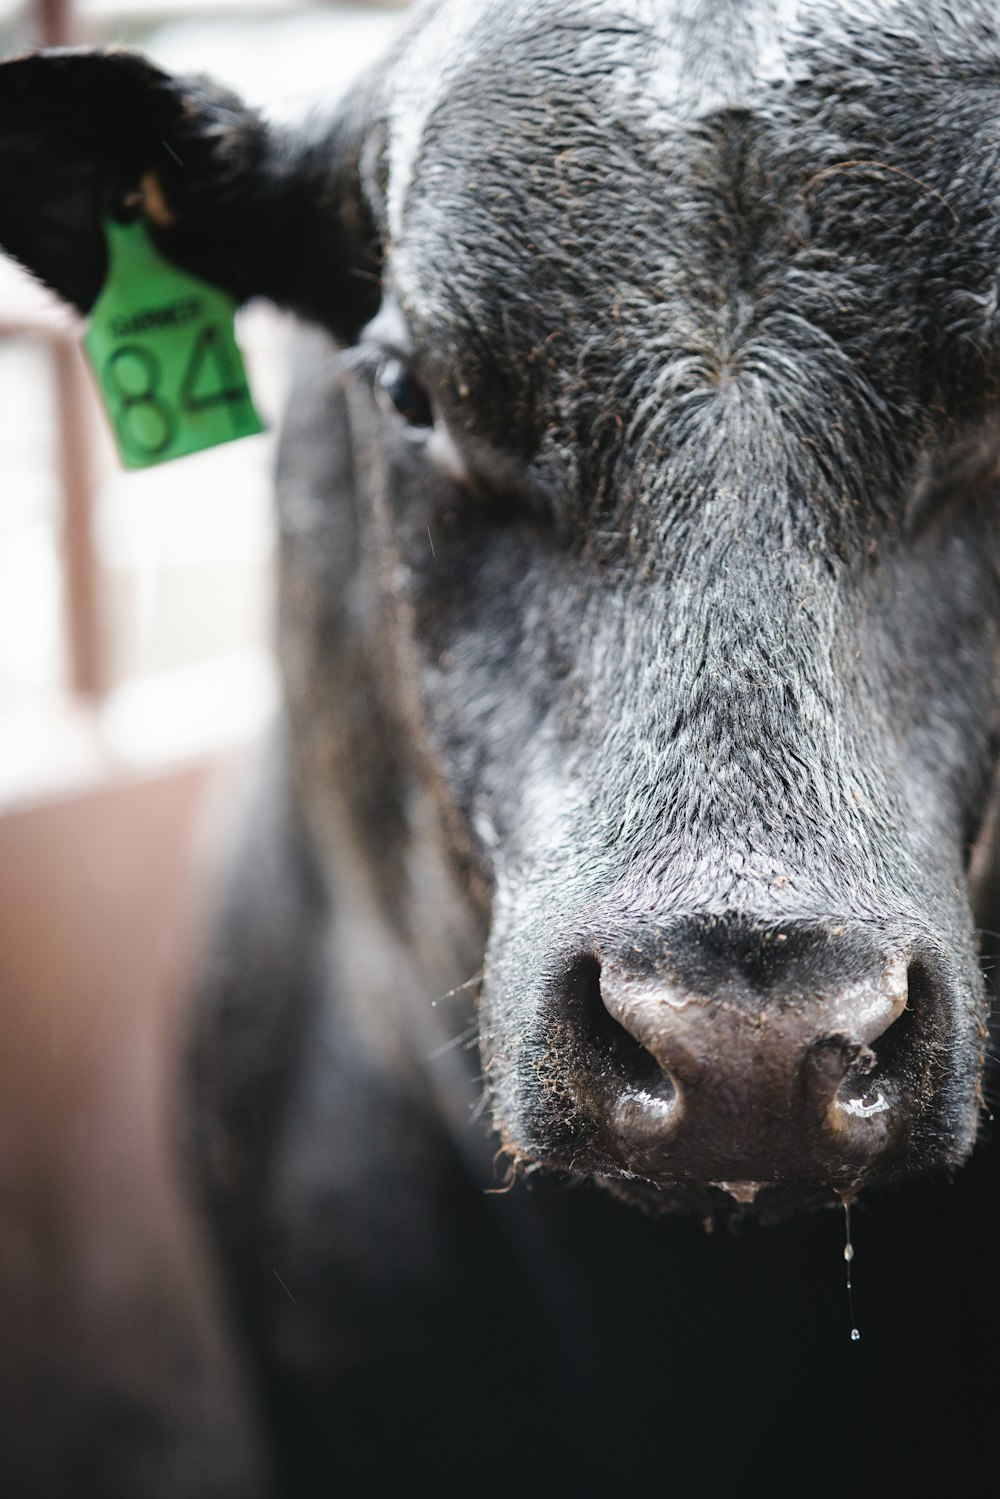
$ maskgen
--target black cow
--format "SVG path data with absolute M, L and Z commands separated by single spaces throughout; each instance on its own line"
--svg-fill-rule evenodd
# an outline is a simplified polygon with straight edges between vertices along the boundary
M 286 134 L 202 82 L 174 81 L 130 53 L 36 55 L 7 65 L 0 89 L 0 241 L 78 308 L 92 304 L 105 272 L 98 213 L 122 203 L 145 213 L 166 254 L 238 295 L 271 297 L 308 320 L 279 462 L 285 715 L 264 763 L 196 1010 L 192 1056 L 193 1160 L 231 1291 L 232 1336 L 253 1385 L 247 1420 L 270 1433 L 272 1473 L 241 1474 L 231 1427 L 185 1493 L 476 1493 L 702 1492 L 923 1493 L 989 1453 L 995 1396 L 997 1199 L 983 1091 L 988 1002 L 975 938 L 988 913 L 999 740 L 1000 18 L 990 0 L 444 0 L 419 8 L 394 51 L 331 116 Z M 857 1318 L 845 1303 L 842 1205 L 857 1196 Z M 155 1409 L 127 1440 L 153 1440 Z

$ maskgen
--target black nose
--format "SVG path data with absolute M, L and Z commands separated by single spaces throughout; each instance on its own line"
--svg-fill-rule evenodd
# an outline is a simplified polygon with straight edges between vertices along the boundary
M 811 1180 L 835 1184 L 857 1180 L 890 1146 L 900 1111 L 898 1079 L 879 1065 L 874 1046 L 905 1013 L 908 999 L 907 961 L 904 955 L 857 954 L 857 944 L 848 944 L 849 964 L 838 964 L 836 940 L 780 930 L 761 935 L 750 958 L 745 938 L 739 958 L 714 944 L 682 943 L 683 965 L 651 971 L 611 956 L 601 959 L 600 996 L 609 1015 L 639 1044 L 629 1061 L 627 1049 L 607 1111 L 610 1130 L 630 1168 L 659 1177 L 715 1182 L 749 1198 L 760 1182 Z

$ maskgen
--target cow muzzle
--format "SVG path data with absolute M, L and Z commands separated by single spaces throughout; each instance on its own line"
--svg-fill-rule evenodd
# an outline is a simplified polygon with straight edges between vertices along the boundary
M 874 1045 L 907 1010 L 907 962 L 897 957 L 866 981 L 857 981 L 819 1001 L 804 998 L 749 1007 L 655 981 L 639 980 L 610 965 L 601 971 L 601 993 L 608 1012 L 653 1060 L 658 1073 L 623 1087 L 609 1110 L 611 1125 L 625 1155 L 658 1175 L 667 1164 L 682 1177 L 740 1183 L 803 1175 L 833 1178 L 858 1172 L 883 1152 L 892 1136 L 898 1089 L 878 1073 Z
M 771 931 L 730 942 L 700 923 L 676 935 L 657 962 L 641 947 L 610 947 L 571 958 L 559 983 L 561 1016 L 572 1015 L 575 1044 L 570 1078 L 576 1127 L 588 1119 L 597 1174 L 646 1182 L 661 1191 L 678 1186 L 718 1186 L 739 1202 L 751 1202 L 764 1185 L 801 1197 L 911 1174 L 916 1137 L 934 1111 L 935 1077 L 946 1051 L 951 1003 L 947 983 L 910 944 L 887 952 L 845 928 Z

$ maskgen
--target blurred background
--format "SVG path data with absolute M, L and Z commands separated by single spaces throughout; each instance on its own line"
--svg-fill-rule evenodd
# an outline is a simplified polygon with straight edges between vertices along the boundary
M 272 602 L 272 462 L 293 328 L 276 310 L 255 305 L 240 314 L 237 330 L 266 433 L 134 475 L 119 469 L 79 351 L 77 322 L 16 266 L 0 257 L 0 1000 L 0 1409 L 0 1494 L 111 1493 L 104 1479 L 64 1471 L 94 1444 L 88 1423 L 110 1394 L 140 1402 L 143 1383 L 218 1356 L 200 1333 L 213 1292 L 171 1155 L 174 1070 L 187 967 L 208 886 L 206 873 L 225 838 L 227 788 L 275 708 L 276 684 L 270 649 Z M 171 71 L 208 71 L 272 115 L 292 117 L 319 95 L 333 96 L 385 46 L 405 1 L 315 5 L 289 0 L 0 0 L 0 49 L 5 57 L 37 45 L 138 45 Z M 173 1475 L 171 1493 L 183 1496 L 183 1476 Z

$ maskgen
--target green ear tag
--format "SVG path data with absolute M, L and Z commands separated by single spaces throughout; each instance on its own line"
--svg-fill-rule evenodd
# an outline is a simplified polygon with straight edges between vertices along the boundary
M 122 462 L 129 470 L 147 467 L 264 430 L 253 405 L 233 328 L 235 301 L 227 293 L 169 263 L 156 247 L 142 219 L 124 224 L 110 218 L 105 221 L 109 266 L 106 280 L 94 306 L 83 341 L 113 429 Z

